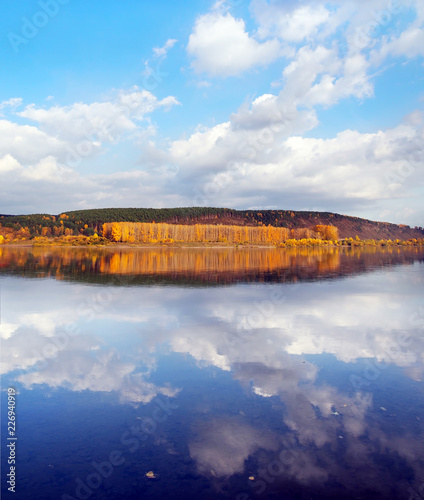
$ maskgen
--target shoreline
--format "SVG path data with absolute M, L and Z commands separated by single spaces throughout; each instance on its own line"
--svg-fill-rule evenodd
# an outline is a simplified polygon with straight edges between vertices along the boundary
M 345 249 L 365 247 L 370 248 L 401 248 L 422 247 L 423 243 L 407 243 L 401 244 L 395 242 L 387 243 L 387 240 L 382 244 L 378 242 L 374 243 L 363 241 L 352 244 L 343 244 L 343 241 L 338 244 L 302 244 L 299 239 L 299 244 L 291 245 L 278 245 L 272 244 L 266 245 L 244 244 L 230 244 L 224 245 L 220 242 L 213 243 L 185 242 L 174 244 L 160 244 L 111 242 L 107 244 L 78 244 L 54 242 L 33 243 L 29 242 L 10 242 L 1 244 L 0 248 L 75 248 L 79 249 L 84 248 L 120 250 L 127 249 L 208 249 L 235 250 L 240 249 L 260 249 L 265 250 L 274 249 L 281 250 L 301 248 L 303 249 L 307 248 L 311 249 L 324 248 L 332 249 L 336 248 Z
M 52 247 L 59 248 L 85 248 L 118 249 L 135 249 L 139 248 L 162 249 L 166 248 L 173 249 L 181 248 L 198 249 L 208 248 L 221 249 L 255 248 L 261 249 L 290 248 L 294 247 L 279 247 L 275 245 L 249 245 L 238 244 L 224 245 L 221 243 L 203 243 L 199 244 L 195 243 L 167 244 L 160 245 L 156 244 L 140 243 L 132 243 L 112 242 L 109 244 L 84 244 L 75 245 L 73 244 L 49 243 L 42 244 L 22 243 L 5 243 L 0 245 L 0 249 L 3 247 L 12 248 L 10 247 L 27 248 L 48 248 Z M 317 245 L 315 247 L 336 247 L 339 245 Z M 305 244 L 303 247 L 307 247 Z

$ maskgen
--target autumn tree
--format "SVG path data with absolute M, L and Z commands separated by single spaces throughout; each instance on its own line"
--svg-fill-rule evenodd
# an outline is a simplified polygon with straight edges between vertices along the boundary
M 316 232 L 325 240 L 338 240 L 339 238 L 338 228 L 332 225 L 317 225 L 312 229 Z
M 122 235 L 122 227 L 123 223 L 112 223 L 111 232 L 112 241 L 119 242 L 117 241 L 121 241 Z

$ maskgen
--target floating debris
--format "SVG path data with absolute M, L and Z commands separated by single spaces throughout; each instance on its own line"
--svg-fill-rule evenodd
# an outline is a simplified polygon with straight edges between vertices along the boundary
M 339 435 L 338 438 L 340 439 L 344 439 L 343 436 Z
M 336 416 L 340 414 L 336 411 L 335 411 L 330 412 L 334 415 L 336 415 Z
M 254 481 L 255 479 L 255 477 L 253 476 L 249 476 L 249 478 L 247 478 L 251 481 Z
M 157 476 L 153 471 L 150 471 L 146 473 L 145 476 L 150 479 L 154 479 L 158 478 L 158 474 Z
M 386 412 L 388 410 L 384 407 L 380 407 L 381 410 Z

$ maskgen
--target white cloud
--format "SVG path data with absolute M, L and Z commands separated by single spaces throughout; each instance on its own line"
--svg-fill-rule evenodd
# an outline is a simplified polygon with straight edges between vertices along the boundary
M 346 130 L 329 139 L 305 138 L 295 133 L 302 133 L 317 124 L 313 110 L 284 109 L 284 103 L 295 99 L 294 94 L 301 103 L 315 102 L 318 98 L 309 87 L 300 90 L 294 85 L 282 91 L 279 96 L 265 95 L 255 100 L 250 107 L 243 107 L 231 117 L 231 121 L 206 129 L 200 129 L 187 139 L 173 142 L 170 147 L 171 163 L 179 165 L 179 178 L 186 181 L 185 196 L 191 185 L 192 198 L 206 205 L 219 205 L 229 199 L 236 200 L 242 206 L 280 206 L 282 197 L 290 207 L 295 206 L 299 209 L 307 209 L 313 198 L 314 206 L 324 210 L 328 207 L 337 208 L 343 200 L 345 205 L 358 208 L 375 203 L 379 200 L 387 200 L 386 208 L 398 197 L 407 196 L 410 188 L 424 185 L 423 170 L 418 168 L 423 148 L 423 129 L 415 124 L 406 123 L 385 131 L 365 134 L 352 130 Z M 388 173 L 410 168 L 411 173 L 402 177 L 400 185 L 392 185 L 388 180 Z M 201 202 L 195 192 L 200 193 Z M 189 206 L 197 203 L 188 201 Z M 352 89 L 356 88 L 352 79 Z
M 293 105 L 312 107 L 319 105 L 331 106 L 344 99 L 352 96 L 359 99 L 368 98 L 373 95 L 373 86 L 368 75 L 369 63 L 363 54 L 351 54 L 343 58 L 339 58 L 336 47 L 329 49 L 321 45 L 314 47 L 306 46 L 300 48 L 291 63 L 286 66 L 283 72 L 284 87 L 280 94 L 280 99 Z
M 62 107 L 56 106 L 49 108 L 39 108 L 33 104 L 26 107 L 18 116 L 37 122 L 41 130 L 52 136 L 56 136 L 68 141 L 76 141 L 95 137 L 98 141 L 114 142 L 122 133 L 137 130 L 137 122 L 141 121 L 158 108 L 168 109 L 174 105 L 179 104 L 175 97 L 171 96 L 159 100 L 150 92 L 136 86 L 128 91 L 119 91 L 117 96 L 114 100 L 102 102 L 95 102 L 90 104 L 80 103 Z
M 81 206 L 86 207 L 109 199 L 112 206 L 120 200 L 125 203 L 129 186 L 125 186 L 125 175 L 115 176 L 82 176 L 72 169 L 80 168 L 105 151 L 108 144 L 116 143 L 129 133 L 134 143 L 147 141 L 155 134 L 155 126 L 149 122 L 149 116 L 157 109 L 168 110 L 179 102 L 171 95 L 159 100 L 152 93 L 135 87 L 127 91 L 118 91 L 112 100 L 88 104 L 78 103 L 69 106 L 41 108 L 33 104 L 25 107 L 17 116 L 36 122 L 38 126 L 18 124 L 6 119 L 0 120 L 0 188 L 2 204 L 10 212 L 35 212 L 44 211 L 54 213 L 63 209 L 58 207 L 61 202 L 74 206 Z M 153 199 L 159 191 L 143 177 L 143 172 L 139 170 L 129 174 L 138 180 L 132 187 L 140 186 L 140 191 L 134 193 L 134 205 L 141 192 L 150 192 Z M 167 183 L 167 177 L 155 178 L 152 174 L 150 180 L 157 185 Z M 121 185 L 122 192 L 116 192 L 117 184 Z
M 301 484 L 324 482 L 330 477 L 338 477 L 346 492 L 353 488 L 350 474 L 346 475 L 345 459 L 356 463 L 356 477 L 368 478 L 370 469 L 376 470 L 374 457 L 385 450 L 398 454 L 407 466 L 419 472 L 422 444 L 399 427 L 399 433 L 387 433 L 374 413 L 381 403 L 373 403 L 372 384 L 381 384 L 377 374 L 366 375 L 369 365 L 359 360 L 363 357 L 386 362 L 378 365 L 383 378 L 389 359 L 415 381 L 422 378 L 422 331 L 410 323 L 411 314 L 421 305 L 419 289 L 413 296 L 401 292 L 409 271 L 402 265 L 389 272 L 352 277 L 348 286 L 343 280 L 323 281 L 307 287 L 288 286 L 278 305 L 270 299 L 276 297 L 270 286 L 202 288 L 141 287 L 136 294 L 131 287 L 118 287 L 111 301 L 90 324 L 90 334 L 73 335 L 67 346 L 41 368 L 33 365 L 43 360 L 41 353 L 55 338 L 62 344 L 64 327 L 69 322 L 74 322 L 78 303 L 92 303 L 93 288 L 48 279 L 16 283 L 7 289 L 3 330 L 2 369 L 18 380 L 30 389 L 36 384 L 45 384 L 53 388 L 62 387 L 74 391 L 116 391 L 123 403 L 147 403 L 160 393 L 173 398 L 179 390 L 171 385 L 157 386 L 149 380 L 159 358 L 164 361 L 169 350 L 163 351 L 163 346 L 193 357 L 200 363 L 221 368 L 222 357 L 228 363 L 234 383 L 240 384 L 243 397 L 256 399 L 272 395 L 273 426 L 259 417 L 252 427 L 252 416 L 222 404 L 211 417 L 204 400 L 192 405 L 189 423 L 191 430 L 187 446 L 198 472 L 214 481 L 245 473 L 262 478 L 261 468 L 278 457 L 284 465 L 284 480 L 295 479 Z M 352 371 L 372 383 L 361 390 L 338 383 L 331 386 L 317 364 L 313 364 L 303 357 L 306 353 L 318 356 L 325 353 L 334 355 L 339 361 L 335 369 L 349 376 L 349 365 L 340 368 L 340 363 L 358 362 L 360 369 Z M 294 265 L 310 269 L 334 262 L 335 252 L 299 257 Z M 245 314 L 255 318 L 254 327 L 231 342 L 230 337 Z M 174 314 L 172 327 L 157 323 L 158 319 L 170 314 Z M 412 339 L 405 349 L 399 349 L 399 333 Z M 45 297 L 55 296 L 54 312 Z M 120 332 L 121 343 L 116 340 L 116 327 Z M 419 278 L 415 285 L 422 288 L 423 282 Z M 180 327 L 174 328 L 175 318 Z
M 174 46 L 177 41 L 176 39 L 168 39 L 165 44 L 161 47 L 157 47 L 153 48 L 153 52 L 155 57 L 158 58 L 162 58 L 166 57 L 168 51 Z
M 192 66 L 197 73 L 206 73 L 213 76 L 234 76 L 257 66 L 266 66 L 282 55 L 279 42 L 275 39 L 260 43 L 246 32 L 244 19 L 236 19 L 229 13 L 224 14 L 216 10 L 199 17 L 196 21 L 193 31 L 189 38 L 187 49 L 188 54 L 193 58 Z
M 22 168 L 18 161 L 12 156 L 12 155 L 8 154 L 1 158 L 0 159 L 0 175 L 7 174 L 11 173 L 11 172 L 20 170 Z
M 304 136 L 319 125 L 320 107 L 331 107 L 347 98 L 366 99 L 374 96 L 372 73 L 390 56 L 411 58 L 421 54 L 423 8 L 412 2 L 418 12 L 416 20 L 395 36 L 398 14 L 393 14 L 386 24 L 380 26 L 381 37 L 374 37 L 369 45 L 359 49 L 353 41 L 355 29 L 362 29 L 388 6 L 383 0 L 342 2 L 337 0 L 329 3 L 256 1 L 251 5 L 258 30 L 247 29 L 244 19 L 234 18 L 225 2 L 218 2 L 208 13 L 197 18 L 187 45 L 194 70 L 214 76 L 238 75 L 261 65 L 267 65 L 285 55 L 289 62 L 280 69 L 280 91 L 272 95 L 269 89 L 249 99 L 226 119 L 209 127 L 200 124 L 189 137 L 162 140 L 150 115 L 159 109 L 166 111 L 180 103 L 171 95 L 159 99 L 152 93 L 137 87 L 118 91 L 104 101 L 45 107 L 31 104 L 17 114 L 14 107 L 22 105 L 20 97 L 4 101 L 0 107 L 36 124 L 26 125 L 0 120 L 0 172 L 3 176 L 2 203 L 17 206 L 20 192 L 24 192 L 27 210 L 40 211 L 36 204 L 48 200 L 47 210 L 60 211 L 59 202 L 66 200 L 67 206 L 86 207 L 139 204 L 140 197 L 150 206 L 210 204 L 232 206 L 236 208 L 281 206 L 281 200 L 294 209 L 310 208 L 364 214 L 369 218 L 388 213 L 399 222 L 418 224 L 423 212 L 419 204 L 423 183 L 421 167 L 423 144 L 422 124 L 417 119 L 387 130 L 366 134 L 347 129 L 324 140 Z M 153 59 L 159 64 L 177 41 L 171 37 L 164 45 L 153 49 Z M 389 182 L 386 174 L 408 168 L 412 157 L 413 171 Z M 95 172 L 104 167 L 105 173 L 84 175 L 71 172 L 69 168 L 81 169 L 86 166 Z M 208 100 L 215 90 L 211 83 L 199 79 L 198 86 L 209 86 Z M 131 173 L 115 162 L 124 154 Z M 122 154 L 124 140 L 131 146 Z M 67 183 L 67 189 L 58 185 L 57 179 Z M 340 48 L 341 42 L 346 44 L 345 51 Z
M 59 183 L 64 181 L 64 177 L 68 174 L 72 177 L 72 169 L 58 165 L 56 158 L 49 156 L 44 158 L 35 164 L 28 167 L 22 170 L 22 179 L 26 179 L 36 181 L 46 182 Z
M 121 360 L 116 351 L 112 349 L 92 348 L 85 351 L 81 349 L 73 350 L 74 342 L 72 342 L 69 350 L 59 352 L 55 358 L 49 360 L 45 369 L 23 374 L 17 378 L 26 387 L 31 387 L 36 384 L 46 384 L 54 388 L 65 386 L 73 391 L 81 391 L 86 390 L 107 392 L 118 391 L 121 403 L 148 403 L 160 393 L 170 397 L 175 396 L 179 390 L 166 387 L 159 387 L 145 380 L 148 374 L 133 373 L 137 367 L 136 363 Z
M 412 59 L 416 57 L 424 56 L 424 27 L 410 26 L 397 37 L 393 36 L 384 38 L 384 42 L 380 48 L 373 51 L 371 55 L 371 60 L 376 64 L 381 64 L 387 57 L 404 57 L 408 59 Z
M 422 214 L 419 197 L 411 198 L 409 194 L 423 188 L 424 173 L 420 166 L 424 148 L 424 131 L 418 123 L 419 113 L 411 114 L 403 124 L 388 130 L 365 134 L 352 130 L 346 130 L 329 139 L 306 138 L 299 135 L 317 124 L 314 110 L 284 110 L 279 96 L 269 94 L 256 99 L 250 107 L 243 107 L 228 121 L 211 128 L 201 128 L 187 139 L 171 142 L 168 150 L 158 149 L 150 138 L 142 161 L 153 164 L 148 170 L 137 168 L 130 171 L 120 170 L 112 173 L 81 175 L 67 166 L 68 155 L 65 144 L 32 127 L 24 127 L 4 121 L 0 124 L 12 140 L 8 148 L 6 143 L 0 159 L 1 201 L 12 213 L 18 211 L 59 213 L 64 206 L 86 208 L 101 206 L 138 206 L 140 198 L 149 206 L 229 205 L 241 208 L 252 207 L 281 206 L 281 198 L 292 209 L 316 209 L 355 213 L 365 209 L 367 218 L 379 218 L 385 209 L 393 222 L 406 223 L 420 218 Z M 21 151 L 15 137 L 21 137 L 30 146 Z M 48 155 L 49 143 L 56 148 L 56 155 Z
M 257 449 L 278 450 L 278 444 L 273 436 L 261 432 L 237 418 L 219 418 L 210 421 L 198 422 L 193 430 L 195 437 L 188 443 L 190 455 L 195 461 L 199 472 L 207 476 L 229 477 L 237 473 L 244 473 L 245 462 Z
M 7 155 L 11 155 L 19 162 L 25 164 L 35 162 L 49 155 L 58 155 L 65 150 L 66 145 L 63 141 L 40 130 L 36 126 L 23 125 L 19 125 L 8 120 L 0 120 L 0 157 Z
M 319 27 L 327 23 L 330 17 L 330 12 L 326 9 L 324 5 L 303 5 L 293 9 L 290 2 L 273 3 L 269 4 L 264 0 L 253 1 L 252 8 L 255 16 L 260 26 L 257 34 L 263 38 L 271 36 L 276 36 L 281 39 L 290 42 L 298 43 L 317 34 Z
M 9 339 L 12 336 L 19 326 L 19 324 L 2 322 L 0 330 L 0 337 L 5 340 Z
M 22 105 L 22 98 L 11 98 L 5 101 L 1 102 L 0 103 L 0 117 L 4 116 L 3 115 L 1 111 L 1 110 L 9 108 L 12 110 L 14 110 L 18 107 Z

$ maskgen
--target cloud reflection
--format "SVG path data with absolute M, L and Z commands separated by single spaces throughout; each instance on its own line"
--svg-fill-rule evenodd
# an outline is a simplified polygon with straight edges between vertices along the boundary
M 247 463 L 256 470 L 252 487 L 258 490 L 264 480 L 259 474 L 277 460 L 282 462 L 281 471 L 272 483 L 274 489 L 290 479 L 305 485 L 331 483 L 339 495 L 341 486 L 347 490 L 345 498 L 354 497 L 354 485 L 359 483 L 382 498 L 401 498 L 408 485 L 418 482 L 424 471 L 421 427 L 415 432 L 402 424 L 402 415 L 407 415 L 409 426 L 414 416 L 400 408 L 382 413 L 372 393 L 372 384 L 359 389 L 336 378 L 364 358 L 375 361 L 388 360 L 393 367 L 401 368 L 409 384 L 422 379 L 424 342 L 421 326 L 409 320 L 419 308 L 423 289 L 422 275 L 414 272 L 415 288 L 413 293 L 402 289 L 412 270 L 406 267 L 383 273 L 377 273 L 345 280 L 294 285 L 263 285 L 214 288 L 147 287 L 119 288 L 111 301 L 98 309 L 91 320 L 76 315 L 79 302 L 88 300 L 94 291 L 92 287 L 53 281 L 15 280 L 13 293 L 6 300 L 2 338 L 4 359 L 3 372 L 29 388 L 42 384 L 77 391 L 117 391 L 122 403 L 147 403 L 159 394 L 175 397 L 180 389 L 172 382 L 155 385 L 150 377 L 171 352 L 192 357 L 199 367 L 212 367 L 228 373 L 254 401 L 271 401 L 275 419 L 274 427 L 265 431 L 265 421 L 254 421 L 245 415 L 221 414 L 206 417 L 191 408 L 188 449 L 199 474 L 224 480 L 248 473 Z M 43 359 L 43 348 L 73 320 L 80 328 L 80 333 L 70 338 L 66 346 L 49 359 Z M 338 362 L 339 370 L 323 378 L 318 357 L 329 354 Z M 377 458 L 383 456 L 399 471 L 394 491 L 390 490 L 393 480 Z M 401 333 L 411 339 L 409 344 L 393 353 Z M 275 289 L 281 292 L 279 302 L 270 300 Z M 44 299 L 47 294 L 55 298 L 54 307 Z M 254 315 L 251 327 L 245 328 L 247 318 Z M 284 453 L 291 457 L 283 462 Z
M 190 455 L 196 462 L 198 471 L 203 474 L 209 476 L 228 477 L 244 471 L 244 461 L 259 449 L 271 450 L 276 451 L 279 446 L 269 433 L 262 432 L 247 424 L 237 417 L 223 417 L 218 419 L 197 422 L 192 431 L 193 436 L 189 444 Z

